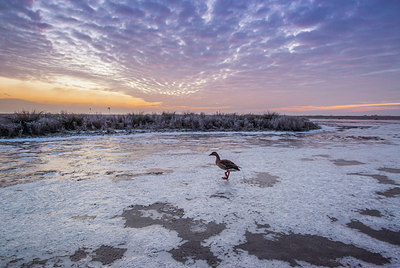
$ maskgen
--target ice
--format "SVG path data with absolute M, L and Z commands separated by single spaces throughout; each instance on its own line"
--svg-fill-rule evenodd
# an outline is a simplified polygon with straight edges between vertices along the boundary
M 350 121 L 320 120 L 323 129 L 300 133 L 278 132 L 146 133 L 129 135 L 68 137 L 0 140 L 0 207 L 0 266 L 18 266 L 39 263 L 51 266 L 55 264 L 101 267 L 99 252 L 123 252 L 122 257 L 104 260 L 118 267 L 182 267 L 186 266 L 203 267 L 215 264 L 224 267 L 285 267 L 296 262 L 304 266 L 337 263 L 344 265 L 361 266 L 387 265 L 391 267 L 400 266 L 400 212 L 400 199 L 394 190 L 391 197 L 380 194 L 400 186 L 399 170 L 400 126 L 399 121 Z M 286 241 L 303 244 L 321 243 L 321 256 L 330 256 L 332 248 L 344 253 L 337 260 L 321 259 L 312 255 L 314 248 L 299 256 L 294 253 L 285 259 L 254 253 L 246 243 L 249 237 L 261 245 L 285 245 Z M 216 150 L 222 158 L 231 160 L 241 167 L 241 172 L 232 172 L 228 181 L 221 180 L 224 171 L 215 166 L 215 158 L 208 155 Z M 139 206 L 137 220 L 147 220 L 148 226 L 140 228 L 126 226 L 125 211 Z M 186 243 L 194 243 L 200 252 L 193 252 L 180 256 L 176 252 Z M 206 228 L 214 225 L 224 228 L 214 233 Z M 155 203 L 164 205 L 167 210 L 153 208 Z

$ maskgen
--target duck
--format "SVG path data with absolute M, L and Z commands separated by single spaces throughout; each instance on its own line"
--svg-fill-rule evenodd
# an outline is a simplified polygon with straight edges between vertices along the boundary
M 235 164 L 232 161 L 224 159 L 222 160 L 221 161 L 220 157 L 217 152 L 213 152 L 208 156 L 216 156 L 216 165 L 220 168 L 224 170 L 226 170 L 225 175 L 226 176 L 221 179 L 228 180 L 230 173 L 230 171 L 240 171 L 240 168 Z

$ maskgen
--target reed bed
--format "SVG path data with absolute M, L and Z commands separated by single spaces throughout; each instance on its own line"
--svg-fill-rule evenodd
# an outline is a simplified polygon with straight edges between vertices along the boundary
M 105 114 L 81 114 L 67 113 L 53 114 L 33 111 L 33 112 L 24 111 L 16 113 L 0 115 L 0 137 L 12 137 L 41 136 L 63 134 L 102 133 L 107 133 L 124 132 L 131 133 L 137 131 L 263 131 L 267 130 L 288 131 L 306 131 L 319 128 L 318 125 L 305 118 L 293 116 L 280 115 L 276 113 L 268 113 L 260 115 L 252 114 L 240 114 L 232 113 L 228 114 L 218 113 L 209 115 L 202 113 L 198 114 L 194 113 L 186 113 L 182 114 L 172 113 L 150 114 L 138 113 L 109 115 Z

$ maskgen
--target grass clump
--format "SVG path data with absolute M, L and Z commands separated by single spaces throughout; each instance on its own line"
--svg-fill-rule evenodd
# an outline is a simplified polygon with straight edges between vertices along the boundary
M 123 131 L 127 132 L 138 131 L 260 131 L 267 130 L 290 131 L 306 131 L 319 128 L 319 126 L 307 119 L 302 117 L 280 115 L 276 113 L 268 113 L 260 115 L 250 114 L 238 114 L 234 113 L 228 114 L 218 113 L 209 115 L 202 113 L 198 114 L 192 113 L 177 114 L 177 113 L 146 114 L 142 113 L 134 113 L 122 115 L 82 114 L 67 113 L 63 112 L 59 114 L 44 113 L 35 111 L 31 112 L 25 111 L 8 115 L 0 115 L 0 137 L 9 137 L 40 136 L 59 133 L 89 133 L 93 132 L 98 133 L 113 133 L 116 131 Z

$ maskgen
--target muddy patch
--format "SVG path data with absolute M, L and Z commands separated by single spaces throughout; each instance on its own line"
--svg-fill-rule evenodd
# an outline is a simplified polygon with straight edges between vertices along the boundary
M 119 173 L 115 174 L 114 172 L 106 172 L 106 175 L 114 175 L 113 180 L 114 182 L 130 180 L 138 177 L 147 176 L 157 176 L 167 174 L 169 174 L 173 172 L 173 170 L 167 169 L 160 169 L 152 168 L 154 169 L 149 169 L 145 172 L 141 173 Z
M 399 185 L 396 182 L 390 179 L 386 176 L 385 175 L 373 174 L 354 173 L 348 173 L 348 175 L 352 175 L 361 176 L 370 177 L 375 179 L 379 182 L 378 183 L 382 184 Z
M 272 175 L 266 172 L 258 172 L 255 177 L 251 178 L 247 178 L 242 181 L 245 183 L 246 183 L 257 186 L 262 188 L 271 187 L 275 184 L 280 181 L 279 178 L 279 177 Z
M 123 248 L 117 248 L 109 246 L 102 245 L 102 246 L 94 251 L 94 255 L 92 258 L 93 261 L 98 261 L 102 263 L 103 265 L 107 265 L 112 263 L 117 260 L 122 258 L 127 249 Z
M 184 217 L 184 210 L 178 208 L 166 203 L 158 203 L 158 202 L 148 206 L 134 205 L 124 210 L 121 216 L 126 219 L 125 227 L 134 228 L 141 228 L 153 225 L 161 225 L 165 228 L 177 232 L 179 237 L 185 242 L 176 248 L 169 251 L 174 259 L 183 263 L 190 260 L 205 260 L 209 265 L 214 267 L 218 265 L 221 261 L 218 257 L 213 254 L 209 247 L 202 245 L 205 240 L 222 232 L 227 227 L 223 224 L 218 224 L 214 222 L 206 223 L 202 221 Z
M 74 262 L 77 262 L 81 260 L 86 258 L 88 256 L 88 252 L 86 252 L 86 248 L 81 248 L 77 250 L 76 250 L 74 254 L 70 256 L 70 260 Z
M 169 174 L 173 172 L 173 170 L 171 169 L 166 169 L 154 168 L 150 168 L 152 169 L 148 169 L 146 172 L 147 175 L 158 175 Z
M 330 158 L 330 155 L 324 154 L 319 154 L 317 155 L 313 155 L 313 156 L 325 158 Z
M 103 245 L 93 251 L 87 248 L 80 248 L 73 253 L 72 255 L 56 256 L 46 259 L 35 258 L 28 262 L 24 262 L 23 258 L 16 259 L 8 262 L 7 266 L 16 267 L 70 267 L 70 261 L 74 262 L 73 267 L 93 267 L 86 262 L 93 261 L 97 261 L 102 263 L 102 265 L 107 265 L 111 264 L 117 260 L 122 258 L 127 249 L 125 248 L 120 248 L 104 245 Z M 81 264 L 83 259 L 86 265 Z
M 292 135 L 282 135 L 281 138 L 277 139 L 260 138 L 256 139 L 252 138 L 248 139 L 248 141 L 250 144 L 267 147 L 271 147 L 290 148 L 301 148 L 305 146 L 305 140 L 301 137 L 294 137 L 294 139 Z
M 14 259 L 10 261 L 6 264 L 6 267 L 14 267 L 16 263 L 20 262 L 24 260 L 23 258 L 18 258 Z
M 292 148 L 301 148 L 305 146 L 305 141 L 300 138 L 282 138 L 275 142 L 275 146 L 277 147 Z
M 246 242 L 235 247 L 236 253 L 238 249 L 247 251 L 249 254 L 257 256 L 259 259 L 276 260 L 281 260 L 287 262 L 292 266 L 301 266 L 297 261 L 303 261 L 313 265 L 334 267 L 343 265 L 336 259 L 346 257 L 353 257 L 362 261 L 378 265 L 390 263 L 390 259 L 384 257 L 380 254 L 371 252 L 353 245 L 337 241 L 333 241 L 321 236 L 297 234 L 293 233 L 285 234 L 268 231 L 265 233 L 252 233 L 248 231 L 245 233 Z M 265 235 L 272 238 L 268 240 Z
M 376 136 L 347 136 L 346 138 L 355 140 L 360 141 L 382 141 L 385 140 L 381 138 Z
M 335 222 L 339 221 L 338 220 L 337 218 L 332 216 L 333 217 L 329 216 L 328 217 L 332 223 Z
M 351 222 L 346 225 L 351 228 L 356 229 L 365 234 L 378 240 L 386 242 L 395 245 L 400 245 L 400 231 L 397 231 L 397 232 L 389 230 L 385 228 L 378 230 L 373 229 L 368 226 L 357 220 L 352 220 Z
M 305 162 L 309 162 L 314 161 L 314 159 L 310 158 L 301 158 L 300 160 Z
M 34 172 L 35 173 L 31 175 L 40 176 L 51 176 L 57 174 L 58 171 L 56 170 L 41 170 Z
M 31 262 L 30 262 L 22 264 L 21 267 L 45 267 L 47 263 L 50 260 L 48 259 L 44 259 L 42 260 L 38 258 L 33 259 Z
M 83 221 L 88 220 L 92 220 L 96 218 L 96 216 L 84 215 L 75 215 L 77 216 L 72 216 L 71 219 L 76 220 Z
M 70 260 L 74 262 L 78 262 L 91 256 L 91 260 L 100 262 L 104 265 L 107 265 L 112 263 L 116 261 L 117 260 L 122 258 L 127 249 L 125 248 L 119 248 L 106 245 L 101 245 L 100 247 L 92 251 L 86 248 L 78 248 L 73 255 L 69 256 Z
M 395 197 L 400 196 L 400 187 L 396 187 L 385 191 L 386 192 L 376 192 L 376 194 L 387 197 L 392 198 L 390 197 Z
M 360 165 L 365 164 L 365 163 L 354 160 L 335 159 L 333 160 L 331 160 L 335 165 L 340 166 L 345 166 Z
M 400 173 L 400 169 L 392 168 L 379 168 L 378 171 L 382 171 L 384 172 L 398 174 Z
M 355 126 L 345 125 L 341 125 L 343 126 L 339 126 L 338 125 L 337 130 L 341 132 L 352 129 L 368 129 L 373 127 L 371 126 L 361 126 L 353 125 Z
M 226 195 L 228 194 L 222 192 L 218 192 L 218 193 L 210 195 L 210 198 L 217 198 L 228 199 L 229 201 L 230 197 Z
M 382 217 L 382 215 L 380 211 L 375 209 L 362 209 L 364 210 L 359 210 L 359 213 L 363 215 L 371 216 L 376 217 Z

